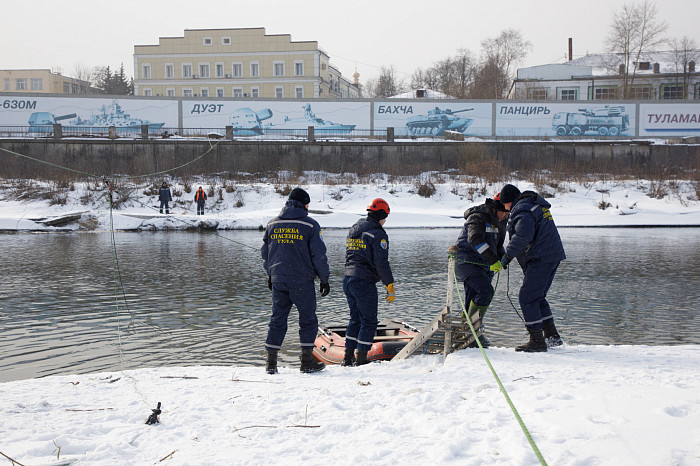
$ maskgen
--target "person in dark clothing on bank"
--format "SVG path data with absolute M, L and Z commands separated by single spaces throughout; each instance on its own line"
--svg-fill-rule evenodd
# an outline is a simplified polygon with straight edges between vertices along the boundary
M 161 214 L 163 214 L 163 210 L 165 207 L 165 213 L 170 215 L 169 208 L 169 203 L 172 199 L 171 191 L 166 182 L 163 182 L 161 187 L 159 190 L 159 196 L 160 206 L 159 210 Z
M 314 358 L 313 351 L 318 328 L 318 320 L 316 314 L 316 297 L 314 283 L 315 277 L 320 277 L 320 296 L 325 296 L 330 292 L 329 279 L 330 274 L 326 253 L 326 247 L 323 241 L 319 224 L 308 215 L 309 196 L 307 192 L 299 187 L 291 191 L 287 201 L 280 214 L 268 223 L 264 235 L 261 253 L 264 268 L 268 276 L 268 286 L 272 293 L 273 308 L 265 345 L 267 353 L 266 371 L 269 375 L 277 373 L 277 356 L 286 335 L 288 318 L 292 305 L 296 306 L 299 313 L 299 334 L 301 349 L 301 372 L 309 373 L 323 370 L 326 366 Z
M 383 226 L 390 212 L 389 204 L 380 197 L 372 201 L 367 208 L 367 216 L 359 220 L 352 226 L 346 239 L 345 272 L 343 282 L 343 290 L 346 296 L 350 311 L 350 318 L 346 331 L 345 352 L 342 366 L 360 366 L 368 363 L 367 355 L 372 346 L 378 323 L 378 295 L 376 283 L 381 281 L 387 289 L 386 301 L 392 303 L 395 297 L 394 280 L 389 262 L 389 245 L 388 236 Z
M 530 338 L 529 342 L 515 348 L 516 351 L 533 352 L 545 352 L 548 347 L 563 345 L 562 340 L 556 328 L 550 306 L 546 298 L 560 262 L 566 258 L 561 240 L 550 210 L 551 205 L 543 197 L 532 191 L 521 192 L 515 185 L 506 184 L 497 197 L 510 213 L 507 228 L 509 242 L 501 261 L 502 268 L 506 268 L 513 259 L 517 259 L 524 273 L 523 281 L 519 294 L 519 302 Z
M 464 303 L 468 308 L 468 314 L 470 318 L 478 312 L 481 324 L 477 330 L 482 331 L 483 319 L 485 313 L 493 298 L 494 289 L 491 283 L 495 273 L 501 270 L 500 258 L 506 253 L 503 246 L 505 238 L 505 221 L 508 215 L 503 206 L 498 200 L 486 199 L 485 203 L 468 209 L 464 213 L 465 222 L 455 246 L 450 246 L 449 251 L 455 254 L 455 276 L 464 284 L 465 294 Z M 483 347 L 491 345 L 487 337 L 480 333 L 479 339 Z

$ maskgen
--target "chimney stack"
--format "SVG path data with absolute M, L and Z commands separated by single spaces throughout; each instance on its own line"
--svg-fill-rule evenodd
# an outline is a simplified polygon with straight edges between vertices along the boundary
M 573 47 L 572 42 L 572 38 L 568 38 L 568 60 L 571 61 L 572 61 L 572 49 Z

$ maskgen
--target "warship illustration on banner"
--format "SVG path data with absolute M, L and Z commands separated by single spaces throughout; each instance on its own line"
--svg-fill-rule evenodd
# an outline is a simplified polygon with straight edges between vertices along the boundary
M 421 115 L 409 117 L 406 122 L 406 126 L 410 135 L 415 136 L 444 136 L 446 130 L 463 133 L 472 123 L 472 119 L 456 115 L 463 112 L 473 111 L 475 108 L 469 108 L 453 111 L 449 109 L 441 110 L 438 106 L 433 109 L 428 111 L 428 115 Z
M 254 136 L 263 134 L 263 126 L 262 121 L 266 120 L 272 117 L 273 113 L 269 108 L 256 112 L 250 108 L 245 107 L 237 109 L 230 114 L 229 121 L 230 125 L 232 126 L 234 135 L 241 136 Z
M 348 134 L 354 129 L 356 125 L 335 123 L 318 117 L 312 112 L 310 103 L 306 103 L 302 108 L 304 109 L 304 116 L 297 118 L 292 118 L 285 116 L 283 123 L 266 125 L 264 129 L 270 129 L 274 130 L 281 129 L 286 129 L 305 130 L 310 126 L 314 127 L 315 134 L 325 135 L 332 134 Z
M 156 123 L 134 117 L 123 111 L 117 99 L 113 99 L 111 105 L 102 105 L 100 111 L 91 115 L 89 119 L 84 120 L 79 116 L 75 119 L 68 122 L 68 126 L 75 127 L 108 127 L 113 126 L 117 128 L 117 131 L 140 131 L 142 125 L 149 125 L 149 132 L 155 131 L 161 129 L 165 123 Z

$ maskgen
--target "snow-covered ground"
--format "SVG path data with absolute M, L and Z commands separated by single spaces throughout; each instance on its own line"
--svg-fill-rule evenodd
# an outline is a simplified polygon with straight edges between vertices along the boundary
M 257 229 L 278 213 L 287 197 L 277 192 L 296 185 L 262 183 L 246 184 L 228 184 L 230 192 L 226 191 L 223 180 L 216 185 L 207 203 L 205 216 L 197 216 L 193 198 L 197 183 L 188 194 L 180 182 L 175 181 L 171 187 L 174 199 L 170 216 L 159 214 L 157 196 L 144 194 L 151 186 L 119 186 L 113 198 L 115 202 L 128 196 L 111 218 L 105 187 L 98 182 L 72 184 L 69 188 L 58 189 L 52 184 L 32 182 L 33 198 L 18 200 L 17 188 L 7 180 L 0 190 L 0 230 L 62 230 L 109 229 L 111 224 L 121 230 L 185 229 L 199 226 L 222 229 Z M 388 200 L 392 213 L 385 227 L 462 227 L 462 211 L 498 193 L 502 184 L 471 183 L 431 180 L 436 191 L 429 198 L 418 195 L 419 184 L 428 184 L 425 176 L 414 182 L 396 182 L 380 179 L 364 184 L 331 184 L 319 182 L 300 185 L 311 195 L 310 211 L 324 228 L 348 228 L 364 213 L 367 203 L 376 196 Z M 556 188 L 545 185 L 542 189 L 554 197 L 547 196 L 558 226 L 579 226 L 700 225 L 699 183 L 688 181 L 659 182 L 614 180 L 583 183 L 557 183 Z M 43 222 L 71 214 L 82 214 L 81 219 L 58 227 L 46 226 Z M 515 180 L 509 180 L 523 190 L 539 190 L 532 183 Z M 207 180 L 205 191 L 212 184 Z
M 417 356 L 401 361 L 350 368 L 333 366 L 318 374 L 301 374 L 296 367 L 282 367 L 278 376 L 266 376 L 262 367 L 211 367 L 153 368 L 97 374 L 56 376 L 0 384 L 0 453 L 22 464 L 173 464 L 427 464 L 538 464 L 538 459 L 479 349 L 454 352 L 445 361 L 438 355 Z M 545 353 L 523 354 L 508 348 L 490 348 L 485 351 L 544 459 L 551 465 L 700 465 L 700 346 L 565 346 Z M 34 200 L 18 200 L 17 188 L 5 180 L 0 191 L 0 230 L 84 230 L 129 229 L 178 229 L 201 225 L 210 228 L 258 228 L 279 212 L 286 198 L 271 184 L 235 185 L 235 189 L 210 198 L 205 216 L 196 217 L 190 194 L 176 181 L 172 187 L 176 202 L 169 216 L 158 214 L 156 196 L 144 194 L 145 185 L 133 190 L 128 201 L 110 217 L 104 189 L 94 184 L 78 183 L 56 194 L 62 203 L 51 205 L 42 193 L 57 191 L 53 185 L 35 183 Z M 697 182 L 651 183 L 638 180 L 547 186 L 555 222 L 561 226 L 700 225 Z M 364 184 L 302 184 L 311 196 L 311 213 L 324 228 L 347 228 L 358 219 L 370 199 L 383 196 L 392 208 L 386 227 L 461 227 L 463 210 L 494 195 L 502 186 L 451 182 L 436 183 L 432 197 L 419 197 L 417 184 L 382 181 Z M 40 222 L 79 212 L 80 219 L 61 227 L 49 227 Z M 147 426 L 145 420 L 159 401 L 162 405 L 161 423 Z M 514 180 L 521 190 L 535 188 L 530 183 Z M 666 190 L 663 198 L 648 196 Z
M 478 348 L 471 349 L 452 353 L 444 362 L 441 355 L 416 356 L 402 361 L 377 363 L 355 368 L 332 366 L 317 374 L 301 374 L 297 368 L 283 367 L 277 376 L 268 376 L 261 367 L 210 367 L 158 368 L 96 374 L 58 376 L 0 384 L 0 452 L 25 465 L 49 464 L 218 465 L 243 464 L 388 464 L 533 465 L 539 461 Z M 489 359 L 546 463 L 553 465 L 700 465 L 700 346 L 661 347 L 629 346 L 567 346 L 544 353 L 525 354 L 504 348 L 486 349 Z M 144 424 L 157 402 L 161 402 L 160 424 Z

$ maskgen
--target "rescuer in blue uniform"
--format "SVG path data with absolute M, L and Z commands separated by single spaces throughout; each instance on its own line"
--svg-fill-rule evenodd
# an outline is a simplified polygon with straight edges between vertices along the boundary
M 301 348 L 301 371 L 307 373 L 320 371 L 326 367 L 323 363 L 317 361 L 312 354 L 318 327 L 314 281 L 318 275 L 320 282 L 320 295 L 325 296 L 330 292 L 329 279 L 329 268 L 326 255 L 326 247 L 323 241 L 319 224 L 307 214 L 310 198 L 307 192 L 300 188 L 295 188 L 290 194 L 286 203 L 279 215 L 268 223 L 265 231 L 261 253 L 264 267 L 268 275 L 268 286 L 272 292 L 273 307 L 265 346 L 267 353 L 266 373 L 271 374 L 277 373 L 277 356 L 286 335 L 288 316 L 292 306 L 296 306 L 299 313 L 299 333 Z
M 371 349 L 378 324 L 378 295 L 376 283 L 381 280 L 387 291 L 386 302 L 393 302 L 395 297 L 394 280 L 389 262 L 389 245 L 388 236 L 383 226 L 390 212 L 389 204 L 380 197 L 372 201 L 367 208 L 367 217 L 360 219 L 352 226 L 346 239 L 345 272 L 343 282 L 343 290 L 346 295 L 350 311 L 350 318 L 346 331 L 345 354 L 342 366 L 364 365 L 368 363 L 367 353 Z M 357 357 L 355 358 L 355 349 L 357 349 Z
M 491 284 L 494 273 L 501 270 L 500 258 L 504 255 L 505 226 L 504 221 L 508 215 L 503 206 L 498 200 L 486 199 L 485 203 L 471 208 L 464 212 L 465 222 L 456 245 L 452 246 L 448 251 L 455 253 L 455 275 L 464 284 L 465 294 L 464 304 L 468 306 L 468 313 L 469 317 L 478 312 L 481 320 L 482 319 L 494 295 L 494 289 Z M 479 339 L 484 347 L 491 345 L 488 339 L 482 334 Z
M 512 259 L 517 258 L 524 274 L 523 282 L 519 294 L 519 301 L 530 338 L 529 342 L 515 348 L 516 351 L 535 352 L 547 352 L 547 346 L 562 346 L 562 341 L 555 326 L 552 313 L 546 297 L 560 262 L 566 258 L 563 246 L 556 226 L 549 209 L 551 205 L 543 197 L 532 191 L 521 192 L 517 187 L 507 183 L 498 195 L 500 201 L 510 213 L 507 228 L 509 242 L 501 261 L 502 267 L 506 268 Z
M 161 187 L 159 190 L 159 194 L 160 208 L 159 208 L 161 215 L 163 212 L 163 208 L 165 208 L 166 214 L 169 214 L 169 202 L 172 201 L 171 191 L 166 182 L 163 182 Z

